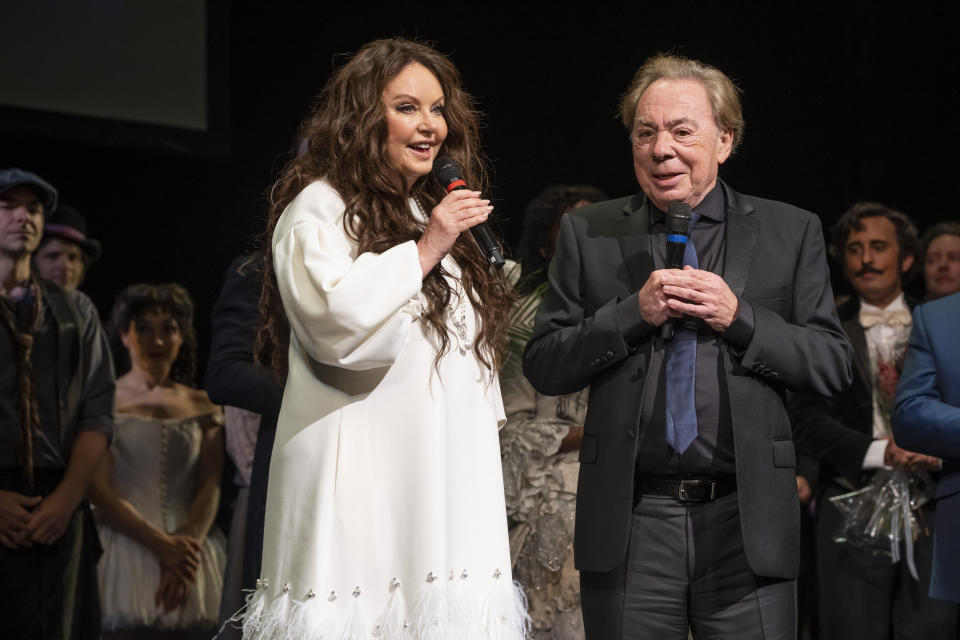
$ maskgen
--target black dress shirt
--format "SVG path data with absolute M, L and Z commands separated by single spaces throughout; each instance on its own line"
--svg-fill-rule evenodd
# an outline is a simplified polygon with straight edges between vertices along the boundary
M 665 366 L 654 375 L 646 392 L 654 401 L 651 421 L 643 427 L 636 468 L 638 475 L 715 477 L 735 474 L 734 444 L 729 402 L 720 346 L 725 339 L 738 348 L 745 348 L 752 336 L 753 315 L 748 312 L 741 314 L 726 332 L 720 334 L 701 321 L 696 321 L 698 332 L 695 371 L 695 400 L 699 434 L 683 454 L 678 454 L 665 440 L 666 427 Z M 701 216 L 689 234 L 697 253 L 699 268 L 722 276 L 725 263 L 725 204 L 723 190 L 717 185 L 693 210 Z M 666 230 L 664 213 L 651 205 L 651 239 L 655 263 L 660 269 L 665 263 Z

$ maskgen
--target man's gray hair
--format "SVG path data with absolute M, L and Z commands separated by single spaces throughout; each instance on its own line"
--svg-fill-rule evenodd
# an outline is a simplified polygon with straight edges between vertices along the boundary
M 655 82 L 660 79 L 681 80 L 693 80 L 699 82 L 705 89 L 711 104 L 714 121 L 719 130 L 732 132 L 732 141 L 731 154 L 737 149 L 742 138 L 745 125 L 739 96 L 740 90 L 729 77 L 716 68 L 699 61 L 681 56 L 666 54 L 656 54 L 646 60 L 636 73 L 631 83 L 621 100 L 620 113 L 624 125 L 629 131 L 633 130 L 636 107 L 643 93 Z

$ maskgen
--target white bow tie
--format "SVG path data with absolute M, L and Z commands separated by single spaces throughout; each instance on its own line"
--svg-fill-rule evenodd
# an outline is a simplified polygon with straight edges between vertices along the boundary
M 901 308 L 894 310 L 879 309 L 881 310 L 865 309 L 861 308 L 859 312 L 859 321 L 862 327 L 866 329 L 879 324 L 894 327 L 900 326 L 907 327 L 912 324 L 912 315 L 907 309 Z

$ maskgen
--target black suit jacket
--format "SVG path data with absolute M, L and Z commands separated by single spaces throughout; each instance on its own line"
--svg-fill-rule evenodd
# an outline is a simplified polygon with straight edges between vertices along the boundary
M 212 340 L 205 381 L 206 390 L 214 403 L 236 406 L 266 416 L 268 421 L 278 413 L 284 388 L 274 378 L 271 371 L 254 363 L 254 346 L 259 317 L 258 310 L 263 275 L 258 271 L 259 261 L 245 265 L 248 257 L 242 256 L 235 259 L 227 270 L 223 287 L 211 314 Z
M 794 428 L 796 444 L 801 453 L 815 457 L 820 461 L 820 486 L 825 489 L 831 481 L 844 480 L 843 484 L 849 489 L 861 485 L 863 459 L 873 439 L 873 385 L 874 375 L 871 367 L 865 332 L 859 322 L 860 301 L 856 296 L 837 307 L 842 327 L 852 346 L 854 357 L 853 378 L 849 388 L 833 397 L 825 397 L 808 393 L 791 393 L 789 400 L 789 409 Z M 912 310 L 917 302 L 907 297 L 907 305 Z
M 626 557 L 631 525 L 635 462 L 642 431 L 649 422 L 654 398 L 644 397 L 648 379 L 658 374 L 664 357 L 658 330 L 641 320 L 636 294 L 656 267 L 650 236 L 650 205 L 642 194 L 589 206 L 567 214 L 561 221 L 556 254 L 549 270 L 549 287 L 540 305 L 533 335 L 524 354 L 524 373 L 541 394 L 560 395 L 574 392 L 590 384 L 591 392 L 582 445 L 575 539 L 576 567 L 590 571 L 610 571 Z M 782 203 L 741 195 L 724 185 L 726 206 L 724 279 L 741 301 L 741 313 L 752 313 L 755 331 L 742 352 L 721 344 L 724 384 L 733 424 L 740 514 L 747 558 L 754 572 L 763 576 L 796 577 L 799 556 L 799 514 L 795 476 L 795 452 L 785 402 L 785 389 L 809 390 L 828 396 L 843 389 L 851 379 L 851 350 L 837 319 L 829 279 L 820 222 L 813 214 Z M 623 335 L 639 329 L 643 337 L 629 345 Z

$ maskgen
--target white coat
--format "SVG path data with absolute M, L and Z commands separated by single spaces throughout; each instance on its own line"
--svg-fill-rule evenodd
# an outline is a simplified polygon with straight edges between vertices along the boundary
M 526 618 L 522 595 L 512 583 L 498 439 L 504 416 L 498 381 L 475 357 L 471 344 L 461 344 L 452 320 L 465 320 L 468 339 L 475 339 L 478 319 L 466 296 L 453 295 L 448 313 L 450 348 L 434 369 L 437 343 L 422 320 L 421 270 L 416 243 L 404 242 L 380 254 L 358 254 L 355 243 L 344 233 L 344 202 L 330 185 L 321 180 L 306 187 L 283 212 L 273 236 L 274 269 L 291 330 L 288 373 L 270 469 L 261 580 L 244 613 L 245 638 L 299 638 L 322 634 L 322 638 L 522 638 Z M 443 266 L 455 276 L 460 271 L 448 255 Z M 424 216 L 411 199 L 413 215 Z

